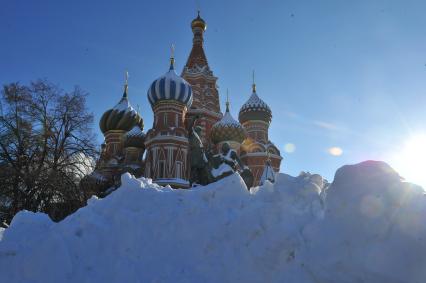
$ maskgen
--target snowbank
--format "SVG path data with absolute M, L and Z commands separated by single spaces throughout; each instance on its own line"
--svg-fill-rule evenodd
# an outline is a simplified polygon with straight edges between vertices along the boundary
M 401 181 L 398 175 L 386 164 L 379 162 L 367 162 L 356 165 L 344 166 L 337 171 L 334 182 L 330 186 L 318 175 L 305 174 L 295 177 L 278 173 L 275 184 L 268 183 L 248 192 L 242 179 L 236 174 L 205 187 L 196 187 L 190 190 L 174 190 L 153 184 L 149 179 L 135 179 L 128 174 L 122 176 L 123 186 L 105 199 L 92 198 L 88 205 L 59 223 L 53 223 L 46 215 L 22 212 L 15 217 L 10 227 L 0 234 L 0 282 L 263 282 L 277 282 L 302 283 L 325 282 L 424 283 L 426 276 L 426 221 L 426 199 L 421 188 Z

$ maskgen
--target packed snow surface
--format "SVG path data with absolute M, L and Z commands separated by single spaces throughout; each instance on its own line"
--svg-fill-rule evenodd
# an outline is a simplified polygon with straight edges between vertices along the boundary
M 122 175 L 122 187 L 103 199 L 92 198 L 86 206 L 59 223 L 53 223 L 45 214 L 21 212 L 13 219 L 10 228 L 0 232 L 0 282 L 53 282 L 246 282 L 331 283 L 367 282 L 376 283 L 426 283 L 426 198 L 422 188 L 402 181 L 396 172 L 384 163 L 371 161 L 339 168 L 330 187 L 319 175 L 304 173 L 297 177 L 277 173 L 275 184 L 268 183 L 249 192 L 237 173 L 206 187 L 199 186 L 189 190 L 174 190 L 153 184 L 147 179 L 136 179 L 128 174 Z

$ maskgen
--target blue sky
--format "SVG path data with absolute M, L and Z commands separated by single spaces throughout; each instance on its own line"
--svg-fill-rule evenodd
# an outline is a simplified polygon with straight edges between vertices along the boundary
M 210 66 L 218 79 L 223 109 L 226 89 L 230 89 L 231 113 L 237 118 L 239 108 L 251 93 L 251 72 L 255 68 L 258 93 L 274 110 L 269 138 L 281 149 L 284 158 L 280 171 L 294 175 L 303 170 L 321 174 L 332 180 L 335 170 L 342 165 L 355 163 L 368 159 L 377 159 L 392 162 L 410 136 L 425 132 L 426 80 L 426 1 L 416 1 L 192 1 L 18 1 L 1 1 L 0 18 L 0 84 L 16 81 L 25 83 L 38 78 L 46 78 L 67 90 L 77 84 L 90 93 L 88 105 L 95 115 L 96 123 L 94 127 L 102 141 L 97 122 L 104 111 L 116 104 L 121 96 L 125 70 L 129 71 L 129 95 L 133 105 L 139 104 L 146 125 L 145 130 L 150 128 L 153 116 L 146 97 L 146 91 L 153 80 L 167 71 L 171 43 L 175 44 L 176 68 L 181 70 L 191 49 L 192 33 L 189 26 L 199 6 L 208 26 L 205 35 L 205 48 Z M 340 156 L 332 156 L 328 150 L 336 146 L 343 150 Z M 285 152 L 285 144 L 294 144 L 295 151 Z

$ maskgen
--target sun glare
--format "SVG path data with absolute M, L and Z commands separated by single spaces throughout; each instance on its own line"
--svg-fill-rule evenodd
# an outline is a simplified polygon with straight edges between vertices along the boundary
M 401 149 L 402 150 L 395 153 L 391 161 L 391 166 L 405 179 L 410 182 L 420 185 L 424 188 L 426 188 L 426 174 L 425 170 L 426 166 L 426 134 L 422 134 L 411 137 L 406 142 Z

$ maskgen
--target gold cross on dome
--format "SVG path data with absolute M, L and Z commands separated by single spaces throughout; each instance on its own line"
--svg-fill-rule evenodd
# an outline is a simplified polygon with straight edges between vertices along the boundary
M 171 58 L 174 58 L 175 47 L 174 44 L 171 44 Z
M 229 104 L 229 90 L 227 87 L 226 94 L 226 103 Z
M 226 94 L 226 111 L 229 111 L 229 92 L 227 87 Z
M 255 84 L 255 70 L 253 70 L 252 73 L 252 83 Z
M 255 92 L 256 92 L 255 76 L 255 71 L 253 69 L 252 74 L 252 91 Z

